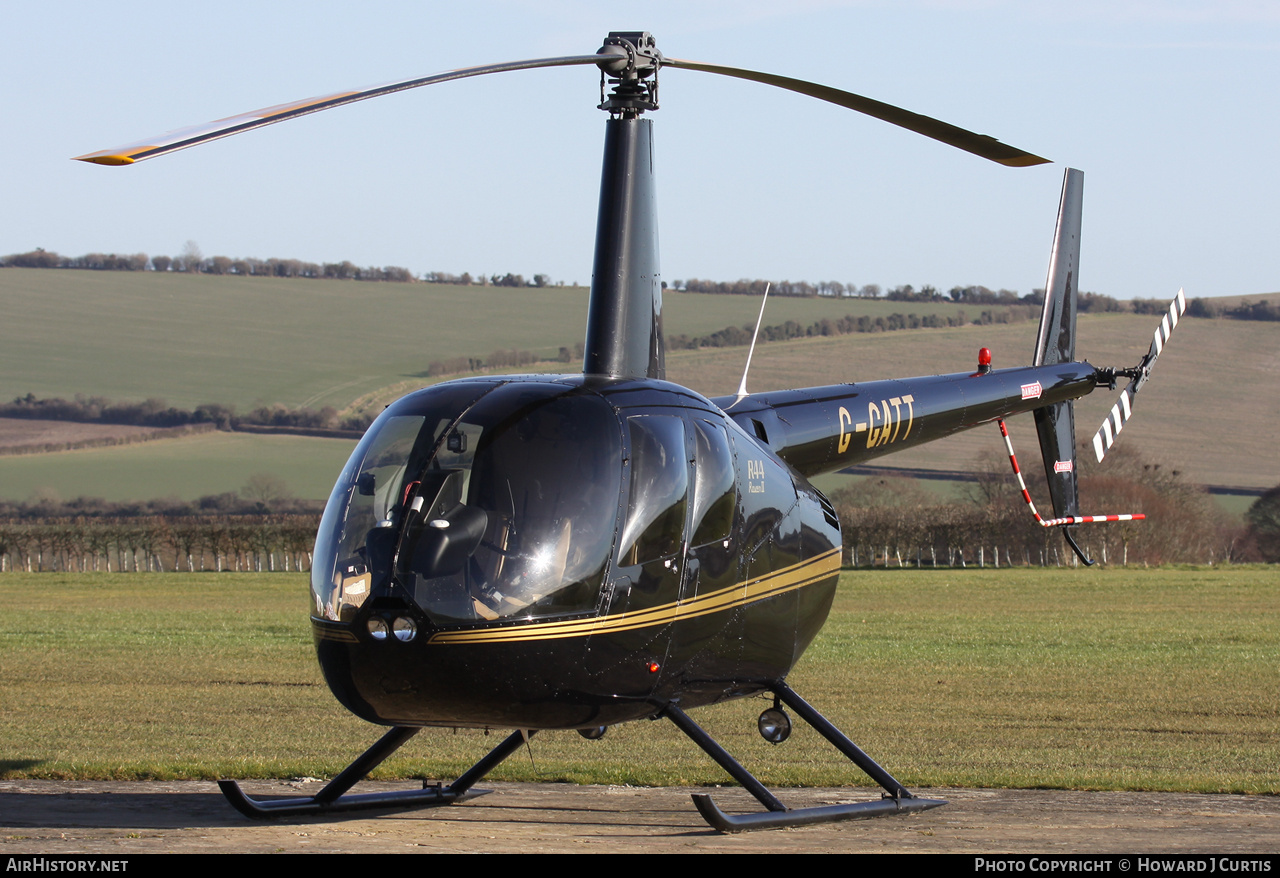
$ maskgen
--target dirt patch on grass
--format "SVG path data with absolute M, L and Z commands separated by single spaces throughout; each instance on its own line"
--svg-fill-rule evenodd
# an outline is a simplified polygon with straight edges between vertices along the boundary
M 205 432 L 216 429 L 212 423 L 169 428 L 17 418 L 0 418 L 0 454 L 31 454 L 127 444 L 182 436 Z

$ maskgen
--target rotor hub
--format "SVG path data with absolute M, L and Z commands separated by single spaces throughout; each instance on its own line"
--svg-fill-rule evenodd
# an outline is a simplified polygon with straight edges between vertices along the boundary
M 597 63 L 601 70 L 601 102 L 598 107 L 618 117 L 633 118 L 648 110 L 657 110 L 657 74 L 663 59 L 651 34 L 647 32 L 611 32 L 597 53 L 601 57 Z M 606 94 L 606 81 L 613 87 Z

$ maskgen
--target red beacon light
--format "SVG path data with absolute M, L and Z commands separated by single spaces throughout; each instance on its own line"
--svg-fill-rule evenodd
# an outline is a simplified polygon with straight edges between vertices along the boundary
M 975 375 L 984 375 L 990 372 L 992 368 L 992 356 L 989 348 L 983 347 L 978 351 L 978 369 Z

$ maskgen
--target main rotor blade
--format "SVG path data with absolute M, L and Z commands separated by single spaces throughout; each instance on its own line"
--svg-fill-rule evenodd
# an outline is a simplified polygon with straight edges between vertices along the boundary
M 519 61 L 461 69 L 420 78 L 382 84 L 359 90 L 336 93 L 270 107 L 200 125 L 177 130 L 123 146 L 78 156 L 75 160 L 107 165 L 127 165 L 203 143 L 304 115 L 407 89 L 488 74 L 536 68 L 599 64 L 600 55 L 592 54 L 583 56 L 567 56 Z
M 854 110 L 1010 167 L 1027 167 L 1051 162 L 1046 159 L 1001 142 L 988 135 L 981 135 L 938 120 L 862 96 L 827 86 L 783 76 L 738 68 L 664 57 L 661 65 L 713 73 L 757 82 L 789 90 Z

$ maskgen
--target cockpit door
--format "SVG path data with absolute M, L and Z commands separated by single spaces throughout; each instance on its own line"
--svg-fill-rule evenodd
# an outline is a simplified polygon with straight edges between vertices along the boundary
M 748 603 L 744 612 L 741 671 L 745 681 L 770 678 L 790 667 L 795 645 L 797 617 L 797 594 L 787 587 L 795 565 L 802 560 L 800 513 L 794 476 L 781 461 L 743 432 L 737 430 L 733 435 L 741 494 L 743 519 L 742 548 L 744 587 L 754 594 L 772 594 Z
M 639 414 L 627 418 L 627 507 L 614 561 L 606 585 L 605 611 L 589 644 L 588 664 L 594 672 L 613 674 L 622 695 L 647 696 L 661 678 L 661 670 L 666 662 L 677 615 L 685 569 L 686 532 L 690 487 L 690 457 L 685 419 L 677 414 Z
M 738 664 L 743 630 L 741 609 L 733 606 L 742 591 L 740 556 L 741 519 L 734 454 L 725 425 L 702 417 L 690 417 L 689 425 L 693 440 L 691 508 L 685 583 L 681 601 L 688 618 L 681 628 L 678 647 L 689 676 L 699 679 L 722 679 Z

